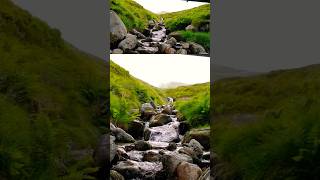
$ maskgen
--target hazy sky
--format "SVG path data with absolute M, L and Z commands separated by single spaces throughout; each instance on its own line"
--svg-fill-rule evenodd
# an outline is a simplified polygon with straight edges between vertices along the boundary
M 138 55 L 134 54 L 130 55 L 130 54 L 123 55 L 111 54 L 111 60 L 122 67 L 129 71 L 129 73 L 135 77 L 144 81 L 154 86 L 159 87 L 164 84 L 172 82 L 178 82 L 186 84 L 191 84 L 209 82 L 210 80 L 210 57 L 203 57 L 184 55 L 170 55 L 162 54 L 152 55 L 148 54 Z
M 193 1 L 179 0 L 134 0 L 144 7 L 146 9 L 155 13 L 169 12 L 182 11 L 180 10 L 190 9 L 204 4 L 208 4 L 209 3 L 197 2 Z

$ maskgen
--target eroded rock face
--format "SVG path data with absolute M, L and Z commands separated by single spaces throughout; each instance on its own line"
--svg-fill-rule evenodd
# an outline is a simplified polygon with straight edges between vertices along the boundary
M 124 39 L 125 38 L 127 34 L 127 30 L 124 24 L 120 18 L 114 11 L 110 11 L 110 40 L 111 44 L 115 44 L 120 41 Z
M 177 170 L 177 174 L 178 180 L 198 180 L 202 173 L 202 171 L 197 165 L 186 162 L 182 162 L 178 165 Z

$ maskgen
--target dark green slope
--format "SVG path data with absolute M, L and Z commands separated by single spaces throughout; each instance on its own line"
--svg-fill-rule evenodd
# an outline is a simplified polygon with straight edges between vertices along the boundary
M 95 58 L 79 51 L 72 47 L 61 39 L 59 30 L 51 29 L 48 25 L 16 6 L 10 0 L 0 0 L 0 135 L 0 179 L 81 179 L 95 171 L 94 165 L 90 153 L 76 153 L 90 151 L 95 148 L 98 137 L 105 131 L 106 125 L 107 89 L 106 62 Z
M 214 85 L 213 104 L 214 115 L 212 121 L 212 146 L 218 157 L 215 172 L 220 179 L 318 179 L 320 176 L 319 172 L 320 164 L 319 162 L 320 152 L 319 144 L 320 136 L 320 65 L 313 65 L 307 67 L 289 70 L 284 70 L 272 72 L 267 74 L 241 78 L 234 78 L 217 81 Z

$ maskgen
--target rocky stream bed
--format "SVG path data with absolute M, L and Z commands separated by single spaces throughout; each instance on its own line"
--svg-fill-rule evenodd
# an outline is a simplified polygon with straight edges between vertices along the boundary
M 159 179 L 193 180 L 210 180 L 210 163 L 209 140 L 210 129 L 206 128 L 202 129 L 190 130 L 191 127 L 186 122 L 181 120 L 177 114 L 178 112 L 171 103 L 161 106 L 157 106 L 152 103 L 146 103 L 141 105 L 141 114 L 140 119 L 135 120 L 130 123 L 127 132 L 120 128 L 110 123 L 110 138 L 108 144 L 110 148 L 110 179 L 117 180 L 121 180 L 125 179 L 132 180 L 155 180 Z
M 184 42 L 183 39 L 179 33 L 175 32 L 170 33 L 168 29 L 165 26 L 163 19 L 159 19 L 161 21 L 151 20 L 148 23 L 148 27 L 141 32 L 135 29 L 128 32 L 124 24 L 117 14 L 113 10 L 110 13 L 110 34 L 111 50 L 111 54 L 189 54 L 196 55 L 209 56 L 204 47 L 194 42 Z M 187 30 L 194 31 L 194 26 L 190 25 L 185 28 Z M 205 27 L 209 25 L 203 26 Z

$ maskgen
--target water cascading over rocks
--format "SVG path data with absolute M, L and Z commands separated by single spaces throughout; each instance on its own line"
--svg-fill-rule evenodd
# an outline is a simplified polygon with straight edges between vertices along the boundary
M 140 118 L 131 122 L 127 132 L 111 124 L 110 127 L 112 141 L 116 147 L 116 154 L 110 160 L 112 165 L 111 170 L 111 179 L 148 180 L 168 179 L 187 180 L 208 180 L 211 178 L 207 175 L 209 171 L 210 161 L 210 153 L 208 148 L 208 144 L 204 145 L 200 143 L 195 139 L 185 140 L 180 125 L 185 126 L 186 122 L 180 122 L 176 115 L 177 111 L 174 108 L 172 98 L 168 98 L 168 104 L 160 106 L 150 103 L 145 103 L 141 105 L 141 114 Z
M 110 33 L 111 41 L 111 53 L 114 54 L 189 54 L 196 55 L 209 56 L 208 52 L 201 45 L 194 42 L 184 42 L 183 39 L 179 33 L 175 32 L 170 33 L 168 29 L 166 29 L 163 19 L 161 17 L 160 21 L 153 20 L 149 20 L 148 27 L 141 32 L 133 28 L 130 32 L 128 32 L 122 21 L 117 14 L 113 11 L 110 12 L 111 29 Z M 190 29 L 189 26 L 186 30 Z

